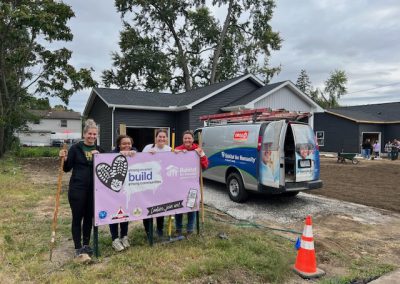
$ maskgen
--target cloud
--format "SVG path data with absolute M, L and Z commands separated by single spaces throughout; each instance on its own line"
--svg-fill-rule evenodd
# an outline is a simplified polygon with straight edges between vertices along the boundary
M 282 65 L 282 72 L 271 81 L 274 82 L 286 80 L 296 81 L 301 69 L 305 69 L 310 77 L 314 87 L 323 88 L 324 82 L 335 69 L 344 70 L 348 76 L 348 93 L 380 87 L 367 92 L 350 94 L 343 97 L 341 104 L 362 104 L 376 102 L 400 101 L 400 84 L 387 87 L 381 87 L 400 82 L 400 19 L 400 6 L 397 0 L 383 0 L 379 1 L 369 0 L 310 0 L 306 1 L 276 0 L 276 6 L 271 23 L 273 30 L 278 31 L 284 40 L 281 50 L 272 52 L 270 60 L 271 66 Z M 122 28 L 122 23 L 113 1 L 76 0 L 63 1 L 71 6 L 77 16 L 70 21 L 70 26 L 74 35 L 74 40 L 66 46 L 74 51 L 72 61 L 75 66 L 95 69 L 94 77 L 99 81 L 102 70 L 112 67 L 111 52 L 118 51 L 119 32 Z M 70 107 L 82 113 L 91 90 L 84 90 L 73 96 L 70 101 Z M 214 10 L 219 16 L 224 15 L 224 8 L 218 8 Z

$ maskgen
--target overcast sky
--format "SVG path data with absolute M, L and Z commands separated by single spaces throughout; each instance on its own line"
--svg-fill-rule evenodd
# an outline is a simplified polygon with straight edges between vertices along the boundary
M 345 70 L 348 78 L 348 93 L 341 101 L 341 105 L 357 105 L 400 101 L 400 0 L 304 0 L 300 1 L 286 0 L 276 0 L 276 6 L 271 25 L 274 30 L 279 32 L 284 41 L 280 50 L 273 53 L 270 59 L 271 66 L 282 65 L 282 72 L 272 79 L 271 83 L 286 80 L 296 81 L 301 69 L 306 69 L 314 87 L 323 88 L 324 82 L 335 69 Z M 73 51 L 72 64 L 77 67 L 94 68 L 94 78 L 100 82 L 101 72 L 111 66 L 111 51 L 118 51 L 119 32 L 122 28 L 121 19 L 114 6 L 114 1 L 84 0 L 63 0 L 75 11 L 75 17 L 69 23 L 75 39 L 65 46 Z M 71 97 L 69 107 L 82 113 L 91 90 L 84 90 Z M 60 102 L 51 99 L 53 105 Z

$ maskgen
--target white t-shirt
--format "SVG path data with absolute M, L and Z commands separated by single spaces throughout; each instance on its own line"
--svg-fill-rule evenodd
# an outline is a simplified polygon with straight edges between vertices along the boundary
M 159 152 L 168 152 L 168 151 L 170 152 L 172 148 L 170 146 L 166 145 L 165 144 L 163 148 L 158 148 L 156 144 L 153 148 L 153 144 L 149 144 L 147 145 L 146 145 L 142 151 L 143 152 L 148 152 L 152 151 Z

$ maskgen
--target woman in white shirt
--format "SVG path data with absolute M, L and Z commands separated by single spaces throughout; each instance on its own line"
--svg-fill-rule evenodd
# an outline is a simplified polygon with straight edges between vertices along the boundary
M 167 130 L 163 129 L 158 129 L 156 132 L 155 144 L 150 144 L 145 146 L 142 152 L 156 153 L 157 152 L 169 152 L 173 149 L 171 147 L 167 145 L 168 137 L 168 135 Z M 163 237 L 164 217 L 158 217 L 156 218 L 157 228 L 157 234 L 159 237 Z M 143 219 L 143 223 L 147 236 L 149 236 L 151 218 L 147 219 Z

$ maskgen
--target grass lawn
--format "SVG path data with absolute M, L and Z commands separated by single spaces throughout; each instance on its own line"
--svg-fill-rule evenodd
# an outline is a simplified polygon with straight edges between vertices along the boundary
M 119 254 L 111 249 L 111 239 L 107 227 L 100 228 L 99 241 L 101 252 L 100 258 L 89 265 L 76 264 L 72 258 L 73 252 L 70 234 L 70 211 L 65 191 L 62 195 L 56 238 L 56 251 L 53 255 L 53 262 L 49 262 L 49 245 L 56 184 L 32 184 L 24 175 L 14 158 L 8 157 L 0 160 L 0 215 L 2 219 L 0 227 L 0 283 L 12 282 L 47 283 L 193 283 L 283 283 L 293 275 L 291 270 L 296 254 L 291 241 L 264 230 L 236 226 L 230 222 L 225 222 L 217 216 L 207 212 L 206 223 L 201 235 L 195 235 L 189 239 L 164 245 L 159 243 L 151 247 L 147 243 L 141 222 L 131 223 L 129 233 L 132 248 Z M 224 240 L 217 236 L 222 231 L 230 238 Z M 68 257 L 57 259 L 62 251 Z

